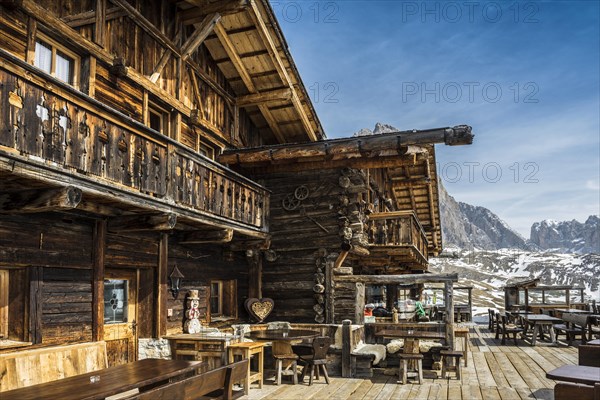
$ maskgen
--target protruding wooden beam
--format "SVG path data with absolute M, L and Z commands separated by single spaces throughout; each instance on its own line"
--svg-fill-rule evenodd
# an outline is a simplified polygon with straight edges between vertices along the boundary
M 170 213 L 163 213 L 165 214 L 141 215 L 130 215 L 111 218 L 108 223 L 108 230 L 113 232 L 122 231 L 134 232 L 137 231 L 169 231 L 175 228 L 177 220 L 176 214 Z
M 230 245 L 230 251 L 244 251 L 249 249 L 258 250 L 268 250 L 271 244 L 271 240 L 270 236 L 265 239 L 254 239 L 239 241 L 232 242 Z
M 228 243 L 233 239 L 233 235 L 234 231 L 231 229 L 226 229 L 222 230 L 200 231 L 189 232 L 184 236 L 183 240 L 179 241 L 179 244 L 194 244 L 217 243 Z
M 284 88 L 282 89 L 278 89 L 252 94 L 238 97 L 236 101 L 239 108 L 240 107 L 245 107 L 256 106 L 261 104 L 284 101 L 289 101 L 292 96 L 292 90 L 289 88 Z
M 458 282 L 458 273 L 435 274 L 431 274 L 411 274 L 389 275 L 344 275 L 338 276 L 334 279 L 339 282 L 361 282 L 367 284 L 377 285 L 394 284 L 414 284 L 433 283 Z
M 187 2 L 197 7 L 198 8 L 186 10 L 181 12 L 181 19 L 184 25 L 196 24 L 202 20 L 207 14 L 218 13 L 222 15 L 227 15 L 243 11 L 249 7 L 249 0 L 223 0 L 219 1 L 199 0 L 187 0 Z
M 82 26 L 94 24 L 96 20 L 96 10 L 92 10 L 76 14 L 68 15 L 61 18 L 61 20 L 68 24 L 71 28 L 77 28 Z M 119 7 L 112 7 L 105 10 L 105 21 L 107 21 L 125 16 L 127 13 Z
M 55 189 L 40 189 L 17 192 L 5 193 L 0 195 L 0 213 L 34 213 L 71 210 L 77 207 L 82 198 L 82 193 L 81 189 L 71 186 Z
M 196 29 L 194 32 L 183 45 L 181 51 L 183 60 L 185 60 L 203 43 L 206 38 L 213 30 L 216 25 L 221 19 L 221 15 L 218 13 L 214 13 L 206 16 L 201 23 L 195 25 Z

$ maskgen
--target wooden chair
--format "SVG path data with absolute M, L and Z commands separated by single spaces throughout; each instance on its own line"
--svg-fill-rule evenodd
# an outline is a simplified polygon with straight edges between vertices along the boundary
M 504 345 L 506 341 L 506 336 L 512 334 L 513 336 L 514 344 L 517 345 L 517 339 L 516 335 L 523 332 L 523 328 L 521 328 L 513 324 L 509 324 L 505 315 L 501 316 L 498 312 L 496 315 L 499 326 L 498 326 L 496 335 L 496 339 L 498 339 L 499 335 L 502 334 L 501 344 Z
M 578 349 L 579 359 L 578 364 L 583 366 L 600 367 L 600 346 L 590 345 L 580 345 Z
M 581 384 L 577 384 L 562 382 L 558 382 L 554 388 L 554 400 L 600 400 L 600 384 L 595 384 L 595 386 L 590 386 Z
M 441 360 L 442 366 L 442 378 L 446 380 L 447 372 L 454 371 L 458 380 L 461 381 L 461 364 L 460 359 L 463 355 L 463 353 L 459 351 L 445 350 L 441 350 L 440 354 L 442 358 Z M 452 359 L 454 361 L 454 365 L 450 365 Z
M 492 331 L 494 327 L 494 323 L 495 313 L 494 309 L 488 308 L 488 328 L 491 332 Z
M 398 354 L 400 359 L 399 372 L 399 378 L 401 384 L 407 384 L 408 361 L 416 361 L 416 370 L 418 379 L 418 383 L 421 384 L 423 380 L 422 367 L 423 354 L 403 353 Z
M 564 324 L 554 324 L 553 328 L 556 334 L 557 340 L 560 334 L 565 334 L 568 344 L 571 345 L 572 341 L 576 339 L 576 336 L 580 336 L 582 344 L 586 344 L 586 330 L 588 327 L 588 319 L 587 315 L 582 315 L 570 313 L 563 313 L 561 318 L 564 322 Z
M 273 354 L 273 358 L 275 359 L 276 363 L 276 384 L 279 385 L 281 384 L 281 378 L 283 374 L 283 362 L 291 362 L 290 368 L 293 382 L 294 385 L 298 383 L 297 368 L 298 355 L 294 354 Z
M 309 386 L 312 385 L 313 375 L 315 375 L 317 380 L 319 380 L 319 368 L 322 371 L 325 378 L 326 383 L 329 384 L 329 379 L 327 371 L 327 353 L 331 343 L 331 337 L 322 336 L 314 339 L 312 345 L 312 353 L 309 355 L 304 355 L 300 356 L 300 361 L 304 364 L 301 377 L 301 382 L 303 382 L 308 368 L 309 376 Z

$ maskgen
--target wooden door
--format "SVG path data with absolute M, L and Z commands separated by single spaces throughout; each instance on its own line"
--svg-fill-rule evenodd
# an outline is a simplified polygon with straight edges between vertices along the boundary
M 138 274 L 136 270 L 125 270 L 107 269 L 105 274 L 104 289 L 104 339 L 107 345 L 108 366 L 123 364 L 137 360 L 137 322 L 138 314 Z

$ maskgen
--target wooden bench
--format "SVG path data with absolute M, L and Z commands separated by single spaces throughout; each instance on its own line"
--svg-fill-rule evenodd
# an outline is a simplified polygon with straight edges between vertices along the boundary
M 586 340 L 586 330 L 588 326 L 588 315 L 567 313 L 563 313 L 561 319 L 566 323 L 562 324 L 557 324 L 553 325 L 553 329 L 555 330 L 557 337 L 562 333 L 565 335 L 569 346 L 578 334 L 581 336 L 582 344 L 585 344 Z
M 81 374 L 100 370 L 107 367 L 107 360 L 106 345 L 104 341 L 48 347 L 0 354 L 0 392 L 48 382 Z
M 554 392 L 554 399 L 557 400 L 600 400 L 600 384 L 595 384 L 595 386 L 590 386 L 586 385 L 569 383 L 560 382 L 555 385 Z
M 233 395 L 233 384 L 247 378 L 247 373 L 249 366 L 249 359 L 245 359 L 229 365 L 223 366 L 198 375 L 175 382 L 160 386 L 150 390 L 125 398 L 128 400 L 170 400 L 172 399 L 185 400 L 197 399 L 216 391 L 223 390 L 222 396 L 224 400 L 232 399 Z
M 596 367 L 600 367 L 600 346 L 590 345 L 580 345 L 578 348 L 578 357 L 579 355 L 578 365 Z

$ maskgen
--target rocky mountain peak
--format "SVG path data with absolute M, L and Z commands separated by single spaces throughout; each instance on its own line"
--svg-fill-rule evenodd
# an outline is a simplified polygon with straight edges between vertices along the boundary
M 576 220 L 564 221 L 544 220 L 540 222 L 536 222 L 531 226 L 530 240 L 541 249 L 573 253 L 600 253 L 600 217 L 596 215 L 592 215 L 583 223 Z
M 399 129 L 391 125 L 378 122 L 375 125 L 374 131 L 368 128 L 363 128 L 353 134 L 354 137 L 364 136 L 376 134 L 381 134 L 400 131 Z

